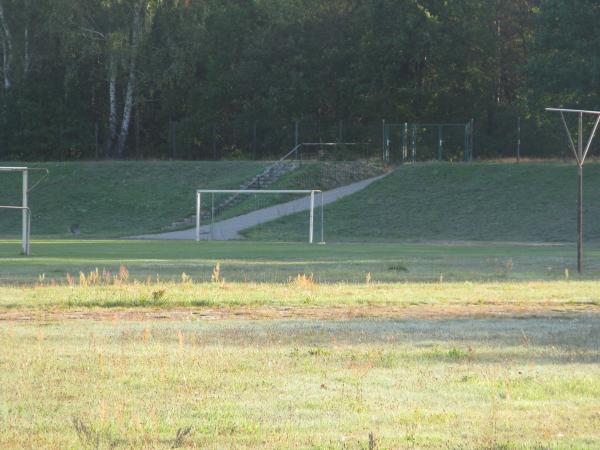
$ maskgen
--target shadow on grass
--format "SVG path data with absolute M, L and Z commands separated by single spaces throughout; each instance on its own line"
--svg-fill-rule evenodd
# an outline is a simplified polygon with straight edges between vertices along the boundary
M 186 331 L 198 345 L 257 346 L 290 346 L 297 349 L 291 356 L 301 358 L 319 357 L 338 358 L 348 358 L 354 361 L 367 358 L 377 367 L 396 367 L 409 363 L 499 364 L 507 362 L 529 364 L 600 364 L 600 316 L 579 316 L 569 318 L 485 319 L 427 320 L 372 320 L 326 321 L 293 320 L 277 321 L 227 321 L 214 326 L 208 326 L 200 321 L 186 325 Z M 165 323 L 152 326 L 153 339 L 166 342 L 173 341 L 182 326 Z M 375 354 L 363 347 L 377 345 Z

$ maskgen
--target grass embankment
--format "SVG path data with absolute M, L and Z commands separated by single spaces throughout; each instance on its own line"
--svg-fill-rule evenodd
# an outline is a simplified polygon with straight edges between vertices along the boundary
M 501 164 L 448 164 L 429 163 L 400 167 L 392 174 L 361 192 L 326 207 L 326 241 L 342 241 L 449 240 L 531 242 L 574 242 L 576 234 L 576 209 L 577 187 L 575 166 L 555 163 Z M 600 202 L 591 194 L 600 190 L 600 164 L 594 162 L 585 168 L 585 184 L 587 194 L 585 216 L 585 235 L 587 240 L 600 241 Z M 306 215 L 297 215 L 258 227 L 245 233 L 251 238 L 271 241 L 295 239 L 305 229 Z
M 77 277 L 80 272 L 88 273 L 97 269 L 116 273 L 121 265 L 127 266 L 132 278 L 141 281 L 159 276 L 161 280 L 180 280 L 183 272 L 197 281 L 210 281 L 213 268 L 219 261 L 222 276 L 226 281 L 284 283 L 300 274 L 312 275 L 315 281 L 322 283 L 341 282 L 364 283 L 368 275 L 374 283 L 468 281 L 475 282 L 579 279 L 574 268 L 576 251 L 573 245 L 531 245 L 455 243 L 451 245 L 442 243 L 372 244 L 336 244 L 318 245 L 247 242 L 216 242 L 154 241 L 49 240 L 34 241 L 30 258 L 19 257 L 19 243 L 15 241 L 0 241 L 0 284 L 35 283 L 42 274 L 48 280 L 64 281 L 67 273 Z M 600 278 L 600 248 L 589 244 L 586 253 L 586 272 L 583 278 L 592 280 Z
M 353 321 L 214 322 L 189 319 L 181 321 L 75 321 L 9 322 L 0 327 L 0 387 L 0 446 L 5 449 L 36 448 L 58 449 L 69 448 L 369 448 L 369 434 L 374 448 L 482 448 L 496 449 L 531 448 L 598 448 L 600 444 L 600 380 L 598 320 L 584 315 L 577 320 L 519 319 L 515 320 Z
M 92 238 L 129 236 L 161 231 L 172 223 L 193 215 L 195 211 L 195 188 L 235 189 L 261 172 L 270 162 L 225 161 L 219 162 L 168 161 L 100 161 L 102 162 L 29 163 L 29 167 L 41 167 L 50 169 L 49 175 L 29 197 L 32 210 L 32 230 L 34 236 L 70 237 L 69 226 L 80 224 L 81 236 Z M 328 189 L 382 173 L 381 165 L 359 162 L 304 163 L 298 170 L 281 178 L 272 188 L 301 189 Z M 21 201 L 21 174 L 2 174 L 0 204 L 18 205 Z M 20 211 L 0 211 L 0 236 L 18 236 L 20 231 Z M 291 197 L 267 198 L 251 201 L 236 207 L 228 216 L 287 200 Z M 35 171 L 31 173 L 30 187 L 34 185 L 43 174 Z
M 175 221 L 183 219 L 195 211 L 195 189 L 205 187 L 228 189 L 234 188 L 259 173 L 268 163 L 264 162 L 244 162 L 132 161 L 122 162 L 104 161 L 100 162 L 35 163 L 28 166 L 49 168 L 50 175 L 30 196 L 30 206 L 32 210 L 32 232 L 34 236 L 69 236 L 69 225 L 79 224 L 83 237 L 114 237 L 139 234 L 161 230 Z M 0 195 L 0 204 L 20 204 L 20 174 L 3 174 Z M 0 229 L 3 236 L 18 236 L 20 228 L 20 214 L 16 211 L 0 211 Z M 30 184 L 34 185 L 41 173 L 32 171 Z

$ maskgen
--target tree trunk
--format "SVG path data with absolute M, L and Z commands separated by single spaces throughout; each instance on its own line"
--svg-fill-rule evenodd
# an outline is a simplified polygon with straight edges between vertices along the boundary
M 109 121 L 109 133 L 105 145 L 105 154 L 108 156 L 112 155 L 117 133 L 117 94 L 116 90 L 117 68 L 116 57 L 112 55 L 110 56 L 109 71 L 109 100 L 110 104 Z
M 24 76 L 26 79 L 29 75 L 31 66 L 30 43 L 29 42 L 29 26 L 30 25 L 26 24 L 24 32 L 24 63 L 23 61 Z
M 124 106 L 121 128 L 115 151 L 117 158 L 123 158 L 124 149 L 129 133 L 136 83 L 136 66 L 137 56 L 141 35 L 141 31 L 142 23 L 141 19 L 144 0 L 139 0 L 134 8 L 131 43 L 130 48 L 130 56 L 128 82 L 125 95 Z
M 29 28 L 30 22 L 30 0 L 25 0 L 24 4 L 25 6 L 25 13 L 24 36 L 24 51 L 23 68 L 24 78 L 27 79 L 29 75 L 31 68 L 30 36 Z
M 5 14 L 4 6 L 1 0 L 0 1 L 0 24 L 2 27 L 3 58 L 4 87 L 7 92 L 12 88 L 12 61 L 13 57 L 12 53 L 13 47 L 12 38 Z

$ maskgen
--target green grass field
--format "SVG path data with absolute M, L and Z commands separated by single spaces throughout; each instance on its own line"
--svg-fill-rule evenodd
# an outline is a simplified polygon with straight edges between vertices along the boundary
M 557 214 L 549 195 L 553 191 L 566 208 L 571 206 L 571 191 L 558 189 L 573 168 L 559 165 L 488 165 L 456 166 L 431 164 L 402 168 L 372 188 L 328 208 L 329 241 L 327 245 L 254 241 L 232 242 L 201 242 L 80 239 L 34 239 L 31 258 L 20 256 L 17 240 L 0 240 L 0 430 L 0 448 L 97 449 L 119 448 L 394 449 L 600 449 L 600 251 L 592 223 L 589 228 L 585 276 L 575 274 L 575 245 L 561 242 L 562 231 L 574 227 L 569 216 Z M 252 231 L 258 238 L 282 240 L 298 224 L 295 219 Z M 129 234 L 126 223 L 113 225 L 100 213 L 90 235 Z M 352 209 L 375 193 L 382 202 L 351 216 Z M 520 188 L 500 196 L 511 173 Z M 62 220 L 55 202 L 46 230 Z M 587 187 L 593 191 L 597 168 L 592 165 Z M 548 189 L 525 188 L 532 177 Z M 445 185 L 418 184 L 429 176 Z M 590 197 L 588 217 L 595 218 L 594 199 Z M 476 198 L 470 210 L 463 205 L 465 198 Z M 514 200 L 517 190 L 529 200 Z M 142 226 L 158 226 L 150 217 Z M 531 206 L 546 199 L 545 209 Z M 162 203 L 170 194 L 166 192 L 155 200 Z
M 344 243 L 321 245 L 290 243 L 155 241 L 46 240 L 32 242 L 32 257 L 26 258 L 19 255 L 19 243 L 15 241 L 0 241 L 0 284 L 33 283 L 42 275 L 49 279 L 64 280 L 66 273 L 77 275 L 81 272 L 87 273 L 96 269 L 117 272 L 120 265 L 126 266 L 133 278 L 144 280 L 149 276 L 166 280 L 180 280 L 182 272 L 199 281 L 209 281 L 215 264 L 220 263 L 222 274 L 225 280 L 280 283 L 300 274 L 312 275 L 317 282 L 338 282 L 363 283 L 368 273 L 374 282 L 435 282 L 441 279 L 448 281 L 492 281 L 565 280 L 567 270 L 570 278 L 577 278 L 574 265 L 576 251 L 573 245 L 560 245 L 477 243 L 420 243 L 370 244 Z M 586 252 L 586 280 L 600 277 L 600 247 L 589 245 Z
M 1 359 L 0 440 L 1 448 L 124 448 L 258 448 L 368 449 L 371 433 L 373 448 L 474 449 L 591 449 L 600 446 L 600 385 L 598 320 L 590 316 L 553 318 L 406 320 L 361 320 L 209 321 L 187 316 L 180 320 L 73 319 L 4 322 L 0 330 Z
M 0 290 L 0 447 L 9 449 L 32 448 L 331 448 L 460 448 L 501 449 L 540 448 L 597 448 L 600 444 L 600 283 L 594 280 L 566 279 L 563 266 L 573 260 L 571 247 L 483 244 L 303 245 L 297 244 L 148 242 L 132 241 L 47 241 L 35 243 L 33 258 L 15 257 L 17 242 L 0 242 L 0 269 L 4 285 Z

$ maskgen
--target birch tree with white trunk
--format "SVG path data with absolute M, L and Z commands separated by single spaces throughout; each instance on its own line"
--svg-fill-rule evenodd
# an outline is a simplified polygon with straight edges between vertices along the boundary
M 92 39 L 103 42 L 104 55 L 98 55 L 106 62 L 108 105 L 107 130 L 104 146 L 106 156 L 118 158 L 123 158 L 132 120 L 132 113 L 136 98 L 138 79 L 138 62 L 140 47 L 144 37 L 145 27 L 149 24 L 156 6 L 161 0 L 111 0 L 101 1 L 96 12 L 99 17 L 91 17 L 84 14 L 82 31 Z M 102 14 L 98 13 L 101 9 Z
M 4 88 L 7 92 L 11 90 L 12 86 L 12 76 L 13 54 L 13 41 L 3 0 L 0 0 L 0 21 L 2 41 L 3 57 L 3 68 Z
M 129 133 L 131 119 L 131 115 L 134 102 L 134 97 L 136 89 L 136 80 L 137 60 L 143 25 L 142 15 L 144 7 L 147 2 L 144 0 L 137 0 L 137 3 L 133 5 L 133 14 L 130 38 L 128 77 L 127 86 L 124 99 L 124 103 L 121 127 L 115 149 L 115 155 L 118 159 L 123 157 L 124 149 Z

